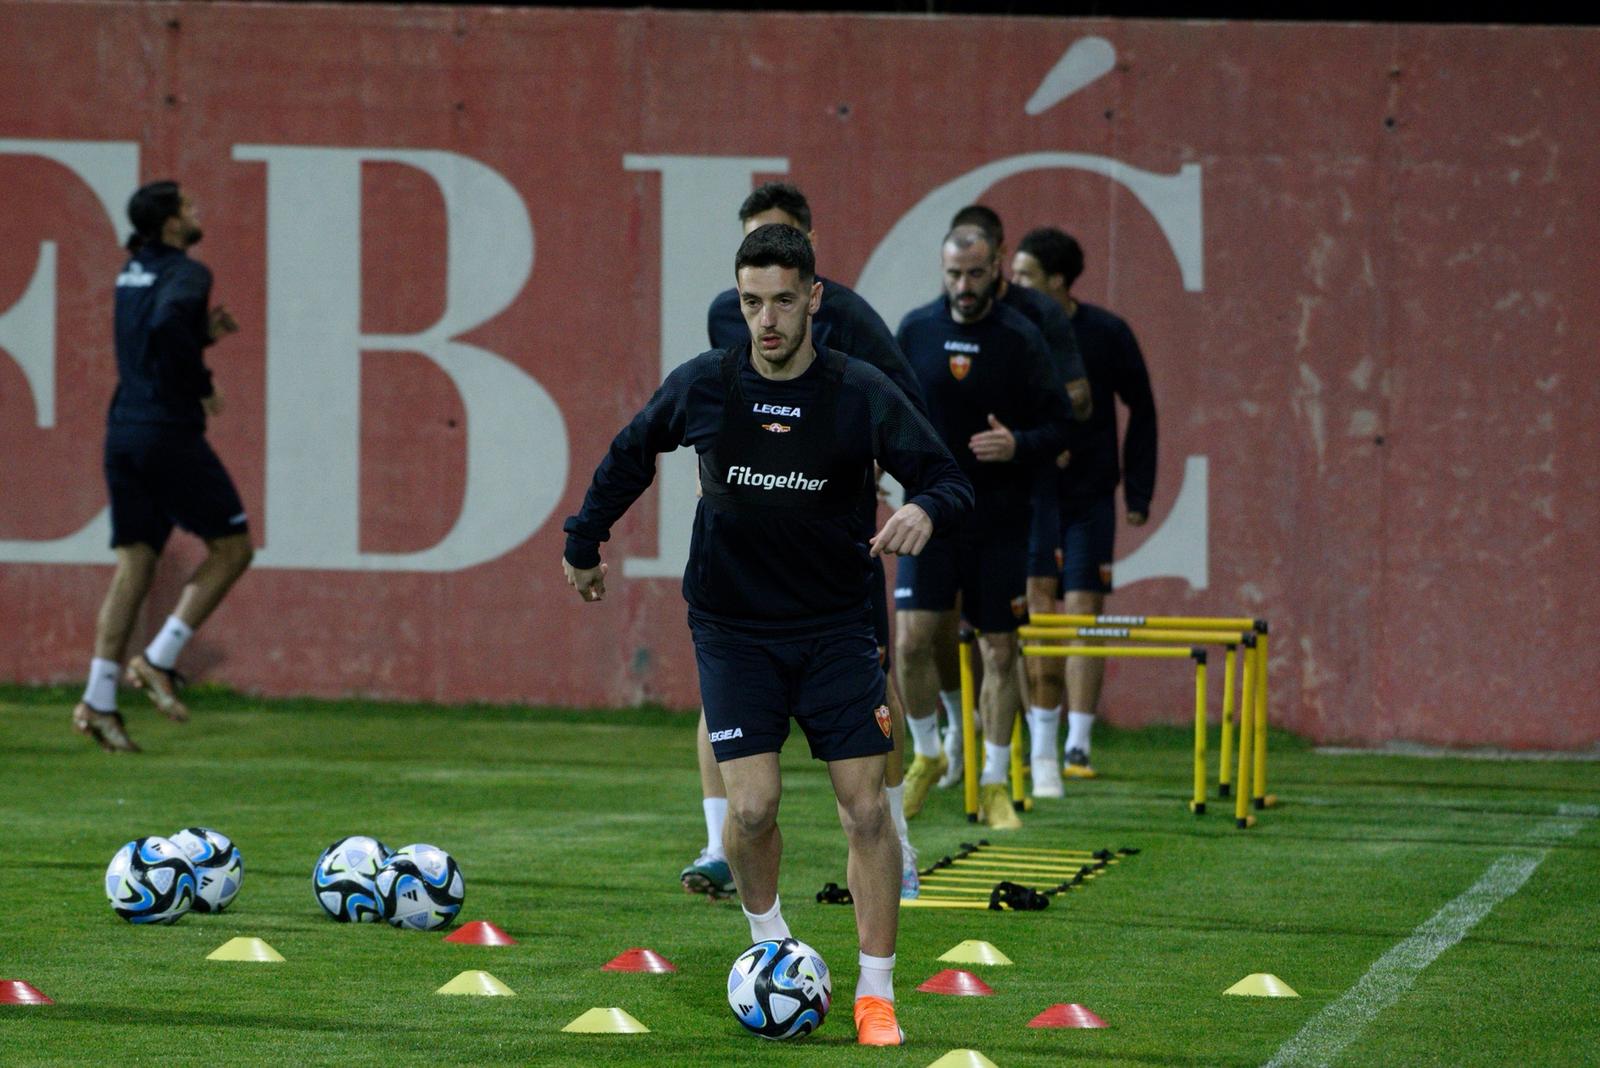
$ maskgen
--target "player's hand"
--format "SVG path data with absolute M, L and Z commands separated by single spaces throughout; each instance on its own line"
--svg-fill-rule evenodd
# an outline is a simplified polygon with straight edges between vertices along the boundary
M 933 524 L 925 511 L 917 504 L 907 503 L 893 513 L 876 535 L 870 541 L 870 555 L 874 557 L 886 555 L 901 556 L 916 556 L 926 546 L 933 533 Z
M 1008 462 L 1014 458 L 1016 449 L 1015 439 L 1011 431 L 1006 427 L 992 413 L 987 416 L 990 429 L 974 434 L 969 441 L 969 447 L 980 462 Z
M 1071 450 L 1064 450 L 1055 458 L 1055 465 L 1060 469 L 1064 469 L 1069 466 L 1071 458 Z
M 889 492 L 887 487 L 883 485 L 884 471 L 880 464 L 874 463 L 874 481 L 878 505 L 887 505 L 889 501 Z
M 222 395 L 214 389 L 210 395 L 201 399 L 202 406 L 206 414 L 211 417 L 216 417 L 222 413 L 224 406 Z
M 577 590 L 581 598 L 587 602 L 597 602 L 603 599 L 605 592 L 604 580 L 608 567 L 603 562 L 596 567 L 580 569 L 573 566 L 563 558 L 562 563 L 563 571 L 569 584 Z
M 1133 511 L 1127 512 L 1127 521 L 1130 526 L 1136 527 L 1144 525 L 1148 517 L 1146 513 Z
M 215 341 L 220 339 L 239 330 L 239 325 L 232 315 L 224 306 L 218 305 L 210 310 L 208 321 L 208 329 L 210 338 Z

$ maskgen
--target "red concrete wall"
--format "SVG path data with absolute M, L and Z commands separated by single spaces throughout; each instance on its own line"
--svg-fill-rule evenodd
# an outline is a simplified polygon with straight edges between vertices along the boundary
M 727 281 L 737 200 L 751 182 L 782 174 L 808 193 L 816 214 L 821 265 L 897 318 L 913 299 L 935 291 L 939 192 L 950 182 L 998 207 L 1014 235 L 1043 223 L 1062 225 L 1081 237 L 1090 265 L 1078 289 L 1134 326 L 1149 362 L 1161 415 L 1161 465 L 1152 525 L 1119 533 L 1122 556 L 1164 538 L 1110 605 L 1117 612 L 1266 615 L 1272 621 L 1275 712 L 1281 722 L 1322 741 L 1397 740 L 1575 749 L 1600 743 L 1600 706 L 1592 697 L 1600 584 L 1591 544 L 1600 508 L 1600 37 L 1594 30 L 0 2 L 0 678 L 45 681 L 80 677 L 92 644 L 94 614 L 110 573 L 104 548 L 39 548 L 94 519 L 105 500 L 97 462 L 114 365 L 110 349 L 111 284 L 133 181 L 179 176 L 202 203 L 207 236 L 198 253 L 244 330 L 210 352 L 228 407 L 211 438 L 235 474 L 263 549 L 260 563 L 185 655 L 201 675 L 263 692 L 606 704 L 697 699 L 677 581 L 623 575 L 625 557 L 655 557 L 664 517 L 653 492 L 614 533 L 610 598 L 582 606 L 564 587 L 558 566 L 562 520 L 616 429 L 650 394 L 664 367 L 695 354 L 706 298 Z M 1183 722 L 1186 682 L 1169 664 L 1114 666 L 1103 711 L 1117 723 Z M 146 623 L 154 626 L 197 548 L 176 538 Z M 1173 518 L 1187 459 L 1205 457 L 1204 508 Z M 766 161 L 714 182 L 715 157 Z M 1087 84 L 1063 95 L 1047 75 L 1061 63 Z M 409 336 L 459 312 L 446 337 L 410 344 Z M 1181 556 L 1202 570 L 1150 566 Z

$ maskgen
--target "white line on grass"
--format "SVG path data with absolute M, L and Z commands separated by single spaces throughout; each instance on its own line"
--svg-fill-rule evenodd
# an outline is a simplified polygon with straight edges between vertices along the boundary
M 1422 971 L 1448 949 L 1457 943 L 1499 903 L 1518 891 L 1548 855 L 1547 846 L 1577 834 L 1587 821 L 1600 817 L 1600 805 L 1560 805 L 1555 818 L 1542 822 L 1529 833 L 1525 847 L 1497 858 L 1473 886 L 1442 907 L 1408 937 L 1385 953 L 1354 986 L 1316 1015 L 1277 1051 L 1265 1068 L 1296 1068 L 1328 1065 L 1361 1034 L 1376 1015 L 1399 999 Z

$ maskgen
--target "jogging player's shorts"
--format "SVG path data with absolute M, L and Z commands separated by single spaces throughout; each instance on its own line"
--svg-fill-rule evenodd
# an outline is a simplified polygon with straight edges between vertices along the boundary
M 1028 576 L 1057 578 L 1059 595 L 1067 591 L 1112 592 L 1112 571 L 1116 527 L 1115 496 L 1111 494 L 1090 498 L 1061 500 L 1053 494 L 1035 494 L 1033 523 L 1029 541 Z
M 899 557 L 895 588 L 896 609 L 944 611 L 956 608 L 958 594 L 963 617 L 980 632 L 1000 633 L 1013 632 L 1025 620 L 1028 530 L 1025 518 L 1019 515 L 1016 522 L 965 525 L 962 529 L 932 538 L 919 556 Z
M 140 424 L 118 424 L 108 428 L 104 452 L 104 470 L 111 502 L 112 547 L 145 543 L 160 553 L 175 524 L 206 540 L 247 532 L 246 511 L 230 476 L 201 433 L 192 429 Z

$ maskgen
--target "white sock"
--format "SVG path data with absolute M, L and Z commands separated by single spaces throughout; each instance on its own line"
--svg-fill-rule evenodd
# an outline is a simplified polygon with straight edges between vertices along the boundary
M 1011 747 L 1007 744 L 990 743 L 986 741 L 984 745 L 985 751 L 985 762 L 979 785 L 992 785 L 998 783 L 1004 783 L 1009 779 Z
M 936 716 L 930 715 L 919 718 L 908 715 L 906 719 L 908 729 L 912 737 L 915 756 L 932 759 L 940 756 L 942 752 L 939 741 Z
M 855 995 L 857 999 L 868 996 L 879 997 L 894 1002 L 893 975 L 897 956 L 877 957 L 861 952 L 858 958 L 860 970 Z
M 773 904 L 767 912 L 760 915 L 750 913 L 747 909 L 743 910 L 749 922 L 752 943 L 768 940 L 781 940 L 790 937 L 790 931 L 781 914 L 781 902 L 776 894 Z
M 1095 714 L 1077 711 L 1068 711 L 1068 736 L 1063 750 L 1081 749 L 1086 755 L 1090 753 L 1092 728 L 1095 718 Z
M 706 853 L 717 859 L 724 859 L 723 833 L 727 812 L 728 802 L 726 797 L 704 797 L 702 803 L 707 835 Z
M 903 792 L 904 788 L 903 784 L 885 788 L 888 799 L 888 805 L 892 821 L 901 843 L 907 843 L 909 839 L 907 826 L 903 808 Z
M 941 705 L 946 715 L 947 722 L 951 728 L 959 734 L 961 727 L 961 693 L 960 689 L 940 691 L 939 696 Z
M 118 710 L 117 697 L 117 685 L 121 670 L 119 664 L 110 660 L 99 658 L 92 658 L 86 687 L 82 700 L 97 712 L 112 712 Z
M 184 646 L 194 633 L 193 629 L 174 615 L 169 615 L 161 629 L 144 651 L 145 657 L 153 666 L 171 671 Z
M 1061 707 L 1045 708 L 1034 706 L 1029 709 L 1028 719 L 1031 741 L 1031 760 L 1049 762 L 1054 760 L 1059 731 Z

